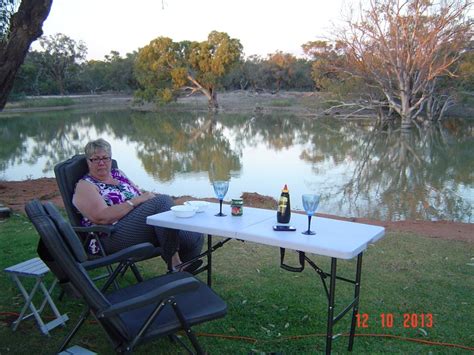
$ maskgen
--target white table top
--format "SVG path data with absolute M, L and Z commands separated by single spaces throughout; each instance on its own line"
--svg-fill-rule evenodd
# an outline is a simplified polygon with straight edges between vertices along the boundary
M 228 205 L 223 205 L 223 212 L 227 214 L 226 218 L 213 216 L 219 211 L 219 204 L 211 204 L 205 212 L 199 213 L 189 218 L 178 218 L 170 211 L 147 217 L 147 224 L 159 226 L 233 238 L 274 246 L 312 253 L 320 255 L 345 259 L 351 259 L 367 248 L 368 244 L 374 242 L 383 237 L 386 230 L 382 227 L 313 216 L 311 224 L 311 230 L 317 233 L 314 235 L 305 235 L 301 233 L 307 229 L 307 215 L 292 213 L 290 224 L 298 229 L 293 232 L 275 232 L 272 228 L 276 223 L 276 211 L 270 210 L 244 207 L 243 216 L 232 216 Z

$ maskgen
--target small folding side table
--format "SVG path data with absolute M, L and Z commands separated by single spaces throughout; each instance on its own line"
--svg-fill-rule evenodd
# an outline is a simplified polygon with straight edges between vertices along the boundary
M 39 257 L 34 258 L 4 269 L 4 271 L 10 275 L 20 290 L 25 300 L 25 304 L 23 307 L 17 320 L 13 322 L 13 332 L 17 329 L 21 321 L 34 316 L 40 328 L 41 332 L 45 335 L 49 335 L 49 331 L 60 325 L 64 325 L 68 318 L 67 314 L 61 315 L 51 297 L 52 292 L 57 283 L 56 278 L 48 290 L 44 282 L 44 278 L 50 270 Z M 48 302 L 56 318 L 45 324 L 40 315 Z M 36 281 L 30 293 L 29 294 L 21 282 L 21 278 L 34 278 Z M 36 308 L 32 300 L 39 288 L 43 292 L 44 298 L 39 309 Z M 28 309 L 32 310 L 30 314 L 24 315 Z
M 57 354 L 60 355 L 97 355 L 97 353 L 96 353 L 84 348 L 77 345 L 75 345 Z

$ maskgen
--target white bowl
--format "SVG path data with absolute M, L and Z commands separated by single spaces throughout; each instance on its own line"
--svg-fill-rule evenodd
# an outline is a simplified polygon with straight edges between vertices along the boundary
M 177 206 L 172 206 L 171 209 L 176 217 L 183 218 L 188 218 L 194 216 L 197 210 L 197 208 L 189 205 L 175 205 Z
M 185 205 L 191 206 L 197 208 L 196 212 L 199 213 L 204 212 L 204 210 L 208 207 L 210 203 L 206 201 L 201 201 L 195 200 L 197 201 L 187 201 L 186 200 Z

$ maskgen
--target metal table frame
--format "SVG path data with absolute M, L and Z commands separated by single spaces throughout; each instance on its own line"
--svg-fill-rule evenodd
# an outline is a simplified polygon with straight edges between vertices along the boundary
M 328 227 L 343 227 L 342 231 L 335 231 L 336 237 L 340 234 L 352 234 L 352 237 L 342 238 L 339 246 L 332 247 L 331 243 L 325 244 L 313 238 L 322 238 L 330 232 L 322 230 L 319 234 L 304 241 L 300 234 L 289 234 L 294 232 L 271 232 L 271 226 L 274 222 L 275 216 L 274 211 L 251 208 L 245 208 L 244 215 L 252 214 L 248 220 L 231 217 L 227 220 L 221 220 L 223 223 L 213 225 L 213 216 L 210 212 L 202 217 L 197 216 L 187 219 L 175 218 L 171 211 L 147 217 L 147 223 L 152 225 L 200 232 L 208 236 L 208 249 L 196 258 L 207 257 L 207 265 L 203 266 L 198 272 L 207 271 L 207 285 L 212 286 L 212 253 L 232 239 L 255 242 L 267 245 L 280 247 L 280 265 L 283 269 L 293 272 L 303 272 L 306 262 L 318 274 L 324 287 L 328 302 L 327 311 L 326 353 L 330 354 L 332 350 L 333 330 L 336 323 L 352 310 L 348 347 L 349 352 L 353 349 L 357 316 L 359 307 L 363 252 L 368 244 L 382 238 L 384 234 L 384 228 L 348 222 L 318 218 L 321 224 L 326 223 Z M 335 305 L 336 280 L 352 284 L 354 288 L 354 296 L 350 303 L 341 311 L 336 314 Z M 355 279 L 350 279 L 337 276 L 337 259 L 351 259 L 357 255 Z M 308 253 L 331 257 L 330 273 L 324 271 L 306 255 Z M 299 253 L 299 267 L 288 266 L 284 262 L 286 248 L 294 250 Z M 306 215 L 293 215 L 291 224 L 296 226 L 299 231 L 306 229 Z M 213 244 L 212 235 L 218 235 L 225 238 L 221 241 Z M 208 210 L 214 211 L 217 206 L 213 204 Z M 312 225 L 317 228 L 317 222 Z M 288 235 L 295 237 L 287 239 Z M 329 288 L 326 282 L 329 278 Z M 364 232 L 371 235 L 364 236 Z M 286 234 L 285 238 L 279 237 Z

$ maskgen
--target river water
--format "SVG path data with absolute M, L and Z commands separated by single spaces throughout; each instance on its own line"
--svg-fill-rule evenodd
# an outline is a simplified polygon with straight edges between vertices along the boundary
M 118 160 L 119 167 L 143 189 L 179 196 L 214 197 L 210 179 L 230 179 L 230 186 L 225 201 L 239 196 L 244 192 L 254 192 L 278 198 L 283 185 L 288 184 L 293 208 L 302 209 L 301 194 L 316 193 L 322 195 L 318 211 L 343 216 L 365 217 L 386 220 L 418 219 L 423 220 L 447 220 L 472 222 L 474 197 L 473 160 L 474 142 L 473 121 L 450 120 L 441 124 L 403 132 L 396 128 L 379 129 L 364 121 L 343 121 L 327 118 L 317 120 L 282 114 L 256 116 L 248 114 L 218 114 L 213 117 L 194 112 L 166 113 L 149 113 L 120 110 L 102 112 L 72 111 L 29 113 L 0 118 L 0 179 L 13 180 L 54 176 L 53 165 L 83 151 L 83 147 L 89 140 L 103 137 L 112 144 L 114 158 Z

